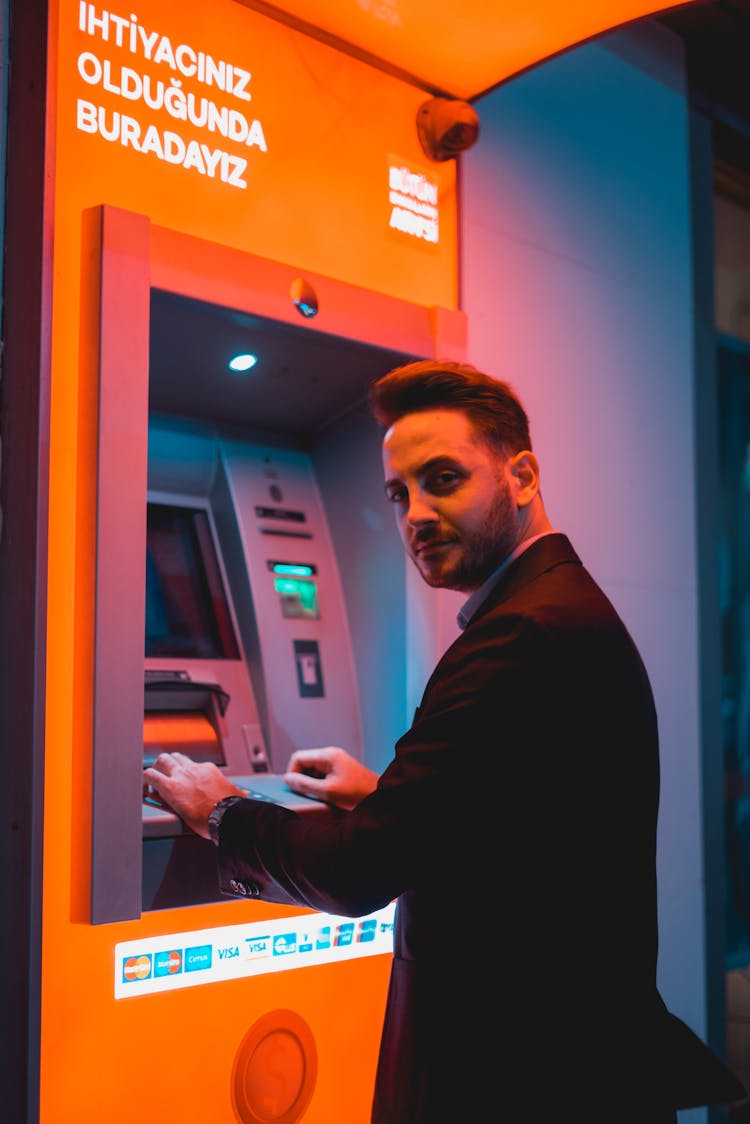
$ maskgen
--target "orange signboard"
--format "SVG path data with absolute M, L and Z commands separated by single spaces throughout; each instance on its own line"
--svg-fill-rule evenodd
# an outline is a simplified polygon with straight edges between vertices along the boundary
M 61 0 L 59 11 L 57 192 L 69 226 L 82 206 L 108 203 L 148 215 L 156 223 L 429 306 L 455 307 L 455 162 L 431 162 L 419 147 L 415 120 L 426 93 L 230 0 L 190 6 L 176 0 L 142 0 L 123 15 L 90 0 Z

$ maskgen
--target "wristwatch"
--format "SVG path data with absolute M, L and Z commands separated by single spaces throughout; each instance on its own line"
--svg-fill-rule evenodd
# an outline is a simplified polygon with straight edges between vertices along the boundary
M 208 828 L 211 841 L 217 846 L 219 842 L 219 827 L 222 819 L 228 808 L 246 797 L 235 794 L 222 798 L 215 804 L 208 817 Z

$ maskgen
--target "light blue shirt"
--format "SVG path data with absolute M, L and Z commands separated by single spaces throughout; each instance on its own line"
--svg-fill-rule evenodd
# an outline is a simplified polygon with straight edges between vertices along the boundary
M 521 542 L 480 587 L 474 591 L 460 609 L 457 615 L 457 621 L 460 629 L 464 630 L 475 613 L 494 587 L 502 574 L 517 558 L 535 542 L 546 535 L 558 533 L 552 530 L 531 537 Z

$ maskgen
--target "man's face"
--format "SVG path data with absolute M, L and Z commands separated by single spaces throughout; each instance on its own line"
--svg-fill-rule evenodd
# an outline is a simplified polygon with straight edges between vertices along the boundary
M 399 532 L 408 553 L 429 586 L 468 591 L 478 588 L 518 543 L 519 525 L 509 459 L 492 450 L 482 439 L 467 416 L 461 410 L 437 409 L 407 414 L 392 425 L 382 442 L 386 495 L 394 506 Z

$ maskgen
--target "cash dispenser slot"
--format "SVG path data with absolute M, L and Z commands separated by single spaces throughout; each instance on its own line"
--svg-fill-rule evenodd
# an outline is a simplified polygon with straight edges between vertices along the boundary
M 178 750 L 197 762 L 211 762 L 220 766 L 226 763 L 218 718 L 224 716 L 230 701 L 229 695 L 220 685 L 193 681 L 180 672 L 161 674 L 155 678 L 147 673 L 144 685 L 144 719 L 143 758 L 144 766 L 151 765 L 160 753 Z
M 146 670 L 144 683 L 143 766 L 151 766 L 160 753 L 179 751 L 197 762 L 211 762 L 221 767 L 226 764 L 219 719 L 224 716 L 230 701 L 230 694 L 217 684 L 192 680 L 185 671 L 150 672 Z M 143 803 L 143 825 L 145 838 L 180 834 L 185 828 L 173 813 L 149 803 Z

